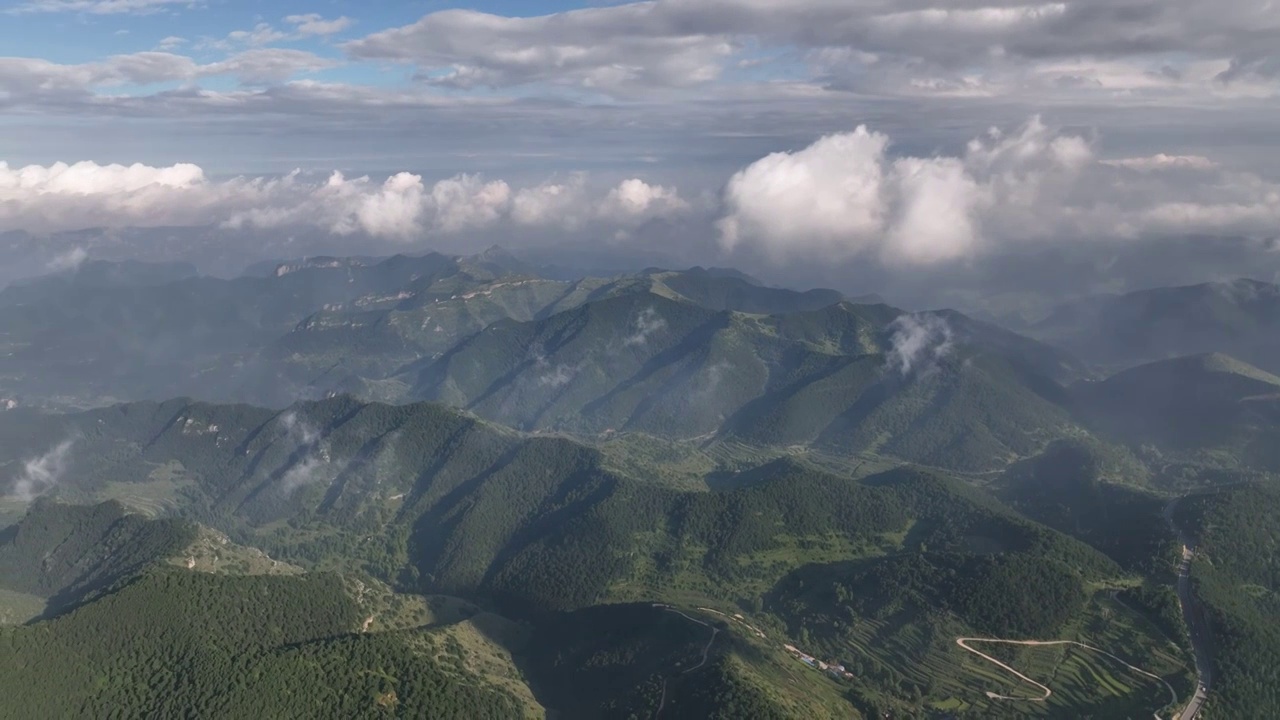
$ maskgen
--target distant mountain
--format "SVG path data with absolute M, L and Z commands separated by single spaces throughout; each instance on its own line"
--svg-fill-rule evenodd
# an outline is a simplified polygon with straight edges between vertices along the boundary
M 1084 414 L 1097 430 L 1137 445 L 1151 444 L 1177 456 L 1217 452 L 1224 460 L 1280 469 L 1280 382 L 1280 378 L 1223 354 L 1206 354 L 1167 360 L 1129 369 L 1101 382 L 1080 384 L 1074 390 Z
M 422 278 L 457 273 L 457 259 L 438 255 L 415 258 L 397 256 L 371 266 L 352 260 L 313 261 L 301 266 L 282 266 L 271 277 L 228 280 L 186 276 L 167 267 L 94 263 L 69 276 L 56 276 L 0 292 L 0 390 L 69 405 L 92 405 L 119 399 L 161 398 L 185 394 L 225 398 L 298 396 L 305 388 L 289 386 L 270 368 L 249 364 L 257 352 L 323 307 L 365 296 L 387 293 Z
M 1280 285 L 1242 279 L 1232 282 L 1148 290 L 1121 295 L 1092 298 L 1065 305 L 1027 331 L 1035 337 L 1065 347 L 1090 362 L 1113 367 L 1125 367 L 1173 357 L 1214 352 L 1223 352 L 1272 372 L 1280 373 Z
M 826 289 L 805 292 L 768 288 L 734 271 L 696 268 L 685 272 L 654 270 L 627 276 L 559 281 L 540 277 L 528 264 L 496 246 L 473 256 L 313 257 L 252 268 L 250 275 L 230 280 L 197 276 L 189 265 L 89 261 L 75 271 L 22 283 L 0 293 L 0 394 L 56 406 L 90 406 L 122 400 L 155 399 L 183 395 L 283 406 L 297 399 L 347 391 L 378 399 L 401 400 L 405 390 L 392 377 L 406 365 L 441 354 L 501 319 L 532 321 L 596 300 L 639 292 L 650 292 L 708 308 L 766 314 L 816 309 L 841 301 L 840 294 Z
M 4 296 L 7 302 L 13 302 L 23 294 L 17 291 L 23 288 L 36 288 L 48 285 L 68 287 L 72 286 L 85 287 L 140 286 L 164 284 L 192 278 L 199 274 L 193 264 L 180 262 L 154 263 L 135 261 L 124 261 L 112 262 L 96 260 L 87 260 L 72 270 L 20 281 L 12 284 Z

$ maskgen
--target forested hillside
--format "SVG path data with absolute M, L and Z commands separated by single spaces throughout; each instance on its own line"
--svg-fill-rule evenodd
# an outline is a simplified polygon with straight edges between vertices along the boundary
M 0 533 L 0 586 L 12 591 L 34 595 L 47 601 L 46 614 L 54 615 L 87 600 L 156 562 L 176 555 L 196 539 L 196 530 L 191 524 L 175 519 L 149 519 L 130 513 L 121 503 L 113 501 L 90 507 L 67 505 L 43 498 L 34 503 L 22 521 Z
M 1179 519 L 1194 531 L 1199 548 L 1191 571 L 1197 595 L 1203 600 L 1213 635 L 1214 688 L 1207 710 L 1211 717 L 1262 717 L 1280 705 L 1280 631 L 1274 619 L 1280 615 L 1280 488 L 1272 482 L 1264 484 L 1245 484 L 1190 497 L 1179 507 Z
M 514 697 L 465 668 L 460 651 L 432 653 L 428 630 L 360 635 L 360 613 L 337 576 L 273 577 L 214 576 L 180 570 L 156 570 L 145 573 L 121 589 L 67 615 L 31 626 L 0 630 L 0 653 L 6 657 L 6 671 L 0 682 L 0 718 L 194 716 L 214 718 L 273 717 L 286 718 L 351 717 L 521 718 L 525 712 Z
M 1061 382 L 1084 372 L 1069 356 L 954 314 L 907 316 L 888 306 L 835 305 L 815 311 L 765 317 L 713 311 L 649 294 L 629 294 L 529 323 L 498 323 L 420 370 L 414 395 L 463 407 L 490 419 L 527 430 L 560 430 L 590 434 L 638 430 L 681 439 L 717 434 L 770 445 L 812 444 L 844 453 L 870 451 L 942 467 L 985 469 L 1031 452 L 1071 429 Z

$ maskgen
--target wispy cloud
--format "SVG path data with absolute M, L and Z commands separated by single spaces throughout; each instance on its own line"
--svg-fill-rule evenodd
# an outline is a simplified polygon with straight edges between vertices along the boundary
M 44 454 L 25 463 L 22 475 L 15 481 L 11 495 L 20 501 L 28 502 L 54 489 L 66 473 L 70 452 L 74 445 L 74 440 L 69 439 L 62 442 Z
M 946 319 L 937 314 L 901 315 L 889 327 L 891 334 L 887 363 L 890 368 L 904 376 L 926 372 L 932 369 L 953 350 L 955 344 L 953 331 Z
M 666 320 L 660 316 L 654 308 L 648 308 L 635 318 L 632 324 L 632 333 L 624 339 L 624 345 L 628 347 L 639 347 L 647 344 L 651 336 L 667 327 Z
M 119 14 L 149 14 L 176 7 L 196 7 L 199 3 L 195 0 L 29 0 L 16 6 L 12 12 L 17 13 L 76 13 L 100 15 Z
M 290 495 L 299 489 L 320 479 L 318 473 L 329 461 L 329 453 L 319 430 L 303 419 L 293 410 L 282 415 L 280 422 L 286 434 L 286 438 L 294 447 L 292 456 L 294 460 L 280 477 L 278 487 L 285 495 Z

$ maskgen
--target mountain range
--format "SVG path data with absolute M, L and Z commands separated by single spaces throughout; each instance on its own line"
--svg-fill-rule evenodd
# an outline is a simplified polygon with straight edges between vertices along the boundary
M 1179 710 L 1195 687 L 1204 631 L 1215 634 L 1215 685 L 1206 712 L 1244 717 L 1267 704 L 1266 649 L 1241 637 L 1265 622 L 1279 577 L 1264 560 L 1270 536 L 1241 525 L 1239 503 L 1274 508 L 1272 473 L 1280 470 L 1277 288 L 1252 281 L 1157 290 L 1072 303 L 1021 333 L 950 310 L 908 312 L 871 297 L 771 287 L 728 268 L 643 269 L 606 277 L 568 277 L 494 248 L 474 256 L 319 257 L 260 265 L 233 279 L 205 278 L 188 265 L 87 262 L 72 272 L 16 283 L 0 292 L 0 516 L 0 642 L 19 671 L 4 679 L 0 716 L 101 714 L 243 716 L 265 697 L 272 716 L 467 717 L 1145 717 Z M 989 656 L 1053 689 L 1042 703 L 1015 702 L 1029 687 L 958 640 L 1079 642 L 1079 646 L 1011 645 Z M 1201 539 L 1213 561 L 1197 559 L 1181 582 L 1176 565 L 1189 538 Z

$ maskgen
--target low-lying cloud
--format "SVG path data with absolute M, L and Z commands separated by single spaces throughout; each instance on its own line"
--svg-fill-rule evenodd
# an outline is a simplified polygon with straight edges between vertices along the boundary
M 320 479 L 318 473 L 329 461 L 328 448 L 324 445 L 321 434 L 315 427 L 298 416 L 296 412 L 291 411 L 282 416 L 280 421 L 288 439 L 295 447 L 292 462 L 279 478 L 279 489 L 286 495 L 290 495 L 299 489 Z
M 180 164 L 167 167 L 104 165 L 88 162 L 12 168 L 0 161 L 0 227 L 41 233 L 104 227 L 224 226 L 231 229 L 308 227 L 339 235 L 363 234 L 386 239 L 406 241 L 431 234 L 456 234 L 508 224 L 512 225 L 577 228 L 594 224 L 609 228 L 628 228 L 655 218 L 686 212 L 690 207 L 674 189 L 630 178 L 605 192 L 592 191 L 583 175 L 518 189 L 503 181 L 466 173 L 429 184 L 419 175 L 402 171 L 380 182 L 366 176 L 349 178 L 339 171 L 318 182 L 298 172 L 275 178 L 239 178 L 212 182 L 198 165 Z
M 890 346 L 887 356 L 887 363 L 890 369 L 904 377 L 929 371 L 952 351 L 955 344 L 953 331 L 948 322 L 941 316 L 929 314 L 901 315 L 890 326 Z
M 633 320 L 631 334 L 624 339 L 623 344 L 628 347 L 642 347 L 646 345 L 652 335 L 663 330 L 667 327 L 666 320 L 660 316 L 654 308 L 647 308 Z
M 25 462 L 23 472 L 14 483 L 11 496 L 23 502 L 29 502 L 55 488 L 65 475 L 69 462 L 69 456 L 75 441 L 68 438 L 40 456 Z

